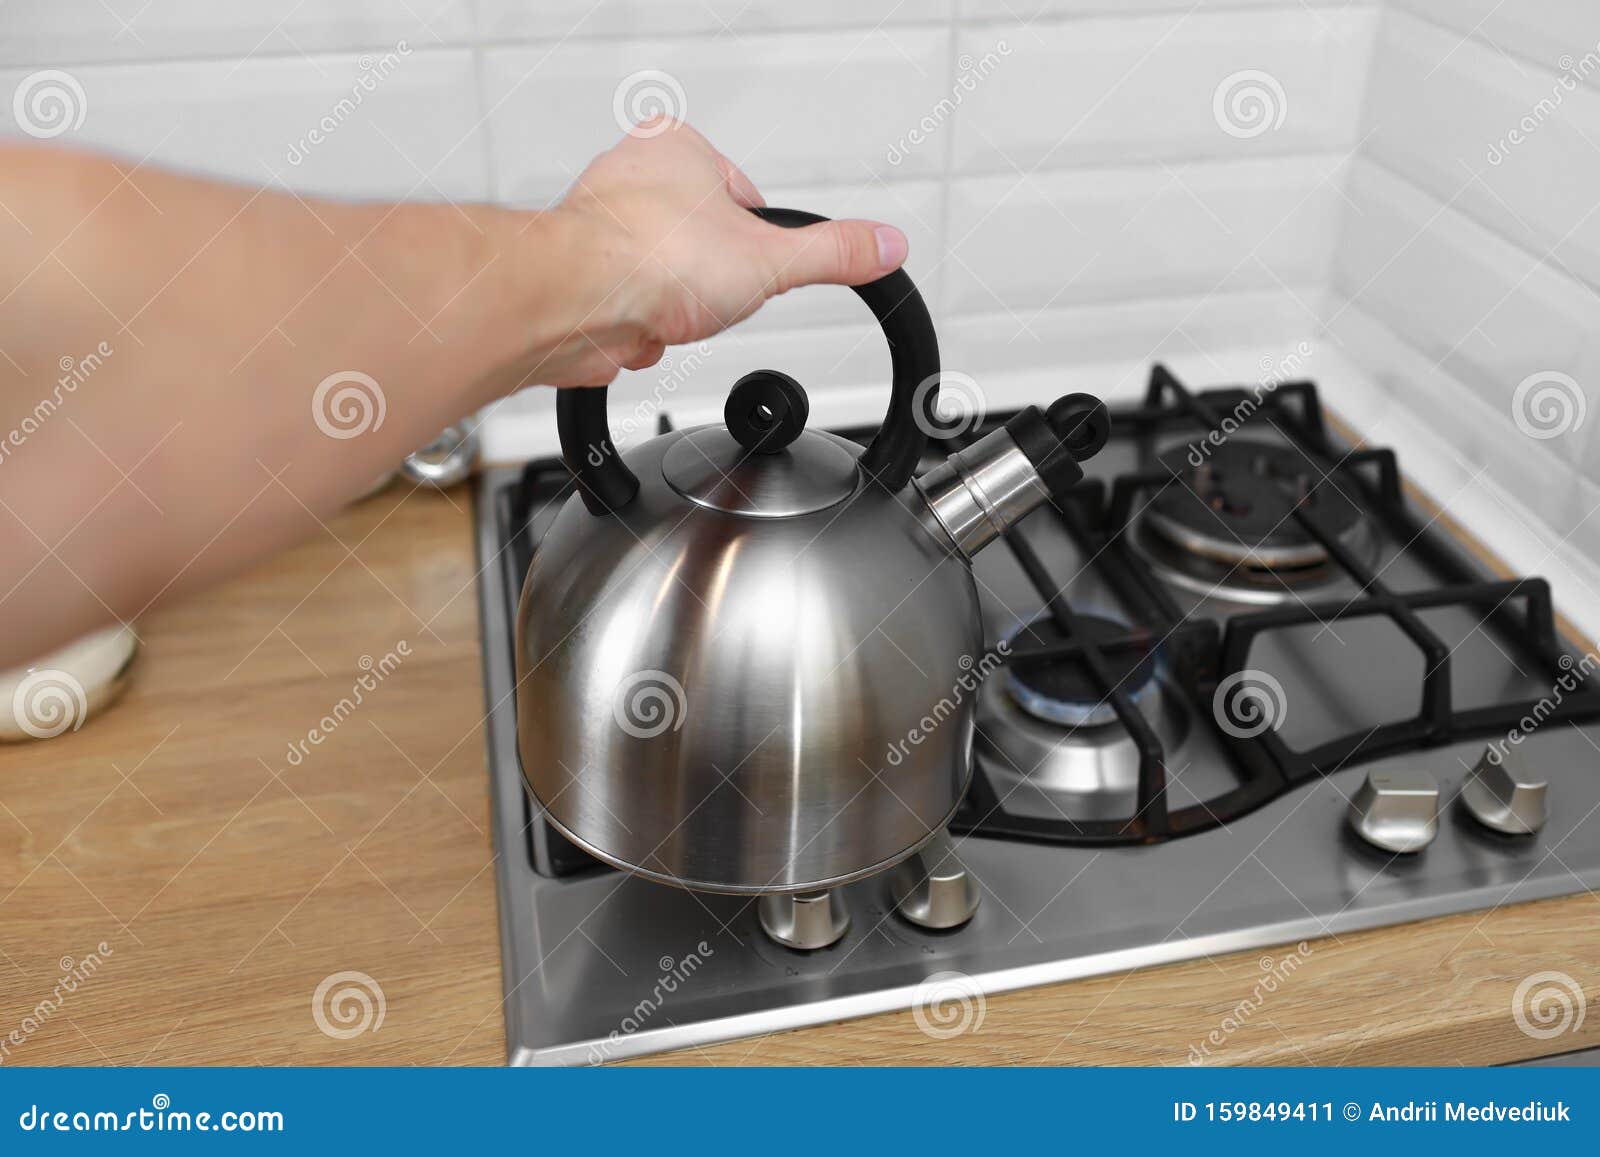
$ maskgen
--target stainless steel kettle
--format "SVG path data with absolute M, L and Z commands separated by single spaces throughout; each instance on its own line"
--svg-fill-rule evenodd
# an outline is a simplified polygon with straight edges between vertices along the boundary
M 697 890 L 753 894 L 813 892 L 886 869 L 913 853 L 945 825 L 969 782 L 974 722 L 973 669 L 984 644 L 970 558 L 1005 528 L 1082 477 L 1077 462 L 1099 450 L 1109 432 L 1105 408 L 1089 395 L 1068 395 L 1044 413 L 1032 407 L 921 476 L 912 478 L 936 422 L 940 358 L 930 317 L 909 276 L 901 270 L 855 290 L 874 312 L 892 348 L 892 397 L 882 427 L 867 447 L 805 426 L 809 405 L 799 383 L 773 370 L 740 378 L 727 399 L 723 424 L 675 430 L 619 455 L 609 438 L 604 388 L 563 390 L 557 401 L 559 439 L 576 488 L 538 545 L 521 597 L 516 639 L 520 757 L 528 788 L 557 829 L 599 859 L 648 878 Z M 761 209 L 764 219 L 792 228 L 825 219 L 793 210 Z

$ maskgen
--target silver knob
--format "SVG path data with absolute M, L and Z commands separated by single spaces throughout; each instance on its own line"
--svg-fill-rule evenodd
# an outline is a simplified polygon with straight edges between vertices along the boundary
M 441 489 L 451 486 L 469 476 L 476 465 L 479 443 L 475 425 L 461 423 L 449 426 L 427 445 L 409 455 L 403 460 L 401 468 L 406 475 L 417 482 Z
M 1414 853 L 1427 846 L 1437 836 L 1438 784 L 1428 772 L 1418 769 L 1403 768 L 1371 771 L 1350 805 L 1349 823 L 1360 836 L 1375 847 L 1394 853 Z
M 939 930 L 955 928 L 970 920 L 978 907 L 981 896 L 974 880 L 956 856 L 949 834 L 942 831 L 918 852 L 895 867 L 890 876 L 891 895 L 897 911 L 903 918 L 920 927 Z
M 1488 747 L 1480 758 L 1471 776 L 1462 787 L 1463 804 L 1476 820 L 1494 831 L 1516 835 L 1532 834 L 1542 827 L 1546 818 L 1547 780 L 1529 767 L 1521 753 Z
M 758 903 L 758 914 L 762 928 L 774 941 L 787 947 L 803 950 L 814 950 L 830 946 L 842 938 L 850 927 L 850 916 L 836 890 L 809 893 L 761 896 Z

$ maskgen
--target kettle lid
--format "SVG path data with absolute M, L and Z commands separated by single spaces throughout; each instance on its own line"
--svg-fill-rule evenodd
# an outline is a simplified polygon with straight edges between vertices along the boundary
M 844 441 L 804 429 L 810 406 L 803 388 L 792 378 L 775 370 L 759 370 L 743 376 L 734 386 L 724 408 L 725 427 L 708 426 L 688 431 L 668 450 L 662 462 L 663 476 L 673 489 L 700 506 L 748 517 L 787 518 L 826 509 L 852 496 L 860 483 L 857 455 Z

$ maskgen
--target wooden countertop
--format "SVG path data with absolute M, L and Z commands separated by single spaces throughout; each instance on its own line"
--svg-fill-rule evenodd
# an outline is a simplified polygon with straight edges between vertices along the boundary
M 505 1057 L 469 500 L 393 487 L 337 519 L 306 544 L 220 589 L 152 614 L 139 626 L 146 646 L 127 697 L 80 731 L 41 743 L 0 747 L 0 1062 L 15 1064 L 503 1063 Z M 1590 894 L 1313 942 L 1299 969 L 1243 1015 L 1272 949 L 991 996 L 978 1031 L 933 1041 L 903 1012 L 672 1054 L 666 1063 L 925 1063 L 1180 1064 L 1216 1030 L 1213 1063 L 1487 1063 L 1600 1045 L 1600 1013 L 1552 1041 L 1526 1037 L 1510 1016 L 1513 990 L 1530 973 L 1560 969 L 1580 981 L 1591 1004 L 1600 998 L 1600 900 Z M 364 972 L 383 993 L 382 1025 L 342 1040 L 323 1033 L 312 1015 L 317 985 L 338 972 Z M 328 738 L 291 763 L 290 745 L 320 726 Z M 81 974 L 95 953 L 95 973 L 58 991 L 63 972 Z M 377 685 L 346 711 L 363 675 Z

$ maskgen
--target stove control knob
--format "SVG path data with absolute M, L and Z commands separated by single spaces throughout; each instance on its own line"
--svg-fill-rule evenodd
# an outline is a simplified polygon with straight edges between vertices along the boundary
M 918 852 L 892 869 L 890 876 L 890 890 L 895 909 L 901 917 L 920 927 L 937 930 L 947 930 L 961 926 L 972 918 L 981 898 L 975 881 L 956 856 L 949 834 L 942 831 Z
M 1498 751 L 1491 747 L 1486 749 L 1462 790 L 1463 804 L 1476 820 L 1492 830 L 1511 835 L 1527 835 L 1537 832 L 1545 823 L 1547 786 L 1546 779 L 1530 768 L 1520 752 Z
M 758 902 L 759 921 L 766 934 L 777 943 L 796 950 L 810 951 L 828 947 L 840 940 L 850 928 L 850 916 L 837 889 L 799 894 L 762 895 Z
M 1426 771 L 1403 768 L 1371 771 L 1352 802 L 1348 819 L 1356 833 L 1373 846 L 1392 853 L 1414 853 L 1426 847 L 1437 835 L 1439 790 L 1435 779 Z

